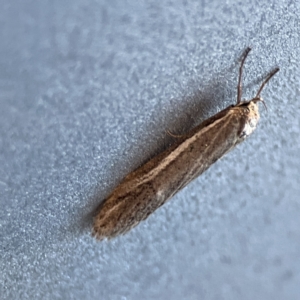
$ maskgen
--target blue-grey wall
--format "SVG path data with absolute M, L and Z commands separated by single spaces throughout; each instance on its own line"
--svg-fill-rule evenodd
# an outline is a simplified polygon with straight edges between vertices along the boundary
M 0 14 L 0 299 L 202 299 L 300 299 L 300 76 L 300 19 L 299 2 L 295 0 L 269 1 L 203 1 L 78 0 L 2 1 Z M 165 133 L 166 128 L 177 134 L 183 133 L 208 116 L 235 102 L 239 55 L 249 45 L 254 47 L 246 63 L 244 96 L 248 99 L 254 96 L 260 81 L 273 67 L 280 66 L 281 70 L 262 92 L 269 111 L 261 107 L 261 122 L 253 135 L 186 188 L 139 226 L 126 235 L 108 242 L 97 242 L 90 235 L 92 212 L 126 174 L 172 143 L 173 139 Z

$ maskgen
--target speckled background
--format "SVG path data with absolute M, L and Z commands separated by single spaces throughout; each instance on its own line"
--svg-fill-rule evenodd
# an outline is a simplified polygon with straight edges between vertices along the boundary
M 40 1 L 20 0 L 16 1 L 1 1 L 0 22 L 0 292 L 2 299 L 205 299 L 300 299 L 300 123 L 300 67 L 300 21 L 299 1 L 180 1 L 44 0 Z M 124 176 L 173 142 L 173 138 L 165 134 L 166 128 L 177 134 L 183 133 L 208 116 L 235 102 L 239 55 L 249 45 L 254 47 L 246 63 L 244 97 L 249 98 L 254 95 L 263 76 L 276 65 L 282 68 L 262 93 L 269 111 L 261 107 L 261 121 L 256 132 L 246 141 L 217 163 L 129 234 L 108 242 L 97 242 L 90 235 L 92 212 Z

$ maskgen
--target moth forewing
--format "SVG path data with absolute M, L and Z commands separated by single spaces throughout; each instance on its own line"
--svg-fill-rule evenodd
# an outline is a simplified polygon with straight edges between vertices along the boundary
M 242 88 L 241 83 L 243 64 L 250 50 L 248 47 L 242 58 L 239 75 L 237 104 L 230 106 L 203 122 L 179 140 L 171 147 L 153 158 L 141 167 L 127 175 L 104 202 L 101 209 L 94 219 L 93 234 L 97 239 L 111 238 L 128 231 L 146 218 L 191 181 L 208 169 L 212 164 L 236 146 L 254 131 L 259 119 L 258 103 L 263 101 L 260 96 L 260 92 L 267 82 L 279 69 L 273 70 L 262 84 L 256 96 L 251 101 L 241 101 Z

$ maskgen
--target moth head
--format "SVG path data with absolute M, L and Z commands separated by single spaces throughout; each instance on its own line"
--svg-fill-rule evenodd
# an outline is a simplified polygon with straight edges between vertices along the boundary
M 259 112 L 258 102 L 263 102 L 262 98 L 258 97 L 260 98 L 254 98 L 249 101 L 244 101 L 237 105 L 237 108 L 243 108 L 242 112 L 243 116 L 243 120 L 241 128 L 239 135 L 239 142 L 243 141 L 246 137 L 247 137 L 255 130 L 258 123 L 260 117 Z

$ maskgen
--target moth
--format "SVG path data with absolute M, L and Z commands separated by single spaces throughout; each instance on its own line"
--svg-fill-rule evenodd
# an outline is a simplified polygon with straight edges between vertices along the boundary
M 172 146 L 126 176 L 123 180 L 113 191 L 103 203 L 100 210 L 94 219 L 93 234 L 97 239 L 111 238 L 127 232 L 145 219 L 191 181 L 208 169 L 211 165 L 244 140 L 255 130 L 259 119 L 259 112 L 258 103 L 264 101 L 260 95 L 266 83 L 280 70 L 276 68 L 267 75 L 254 98 L 247 101 L 242 101 L 242 75 L 244 63 L 251 49 L 248 47 L 244 52 L 241 58 L 237 89 L 237 103 L 228 107 L 204 121 L 182 137 Z

